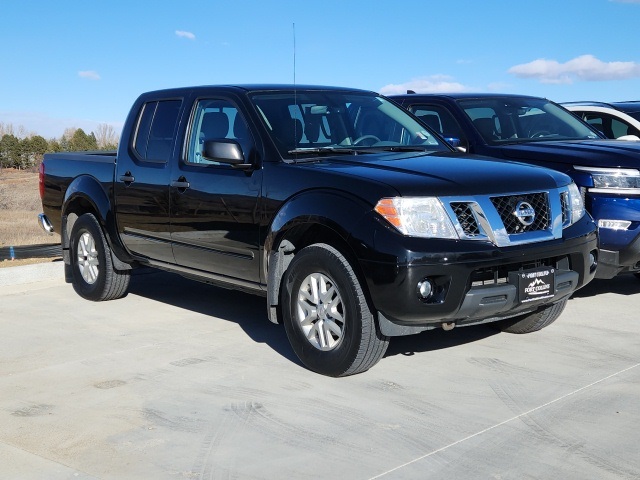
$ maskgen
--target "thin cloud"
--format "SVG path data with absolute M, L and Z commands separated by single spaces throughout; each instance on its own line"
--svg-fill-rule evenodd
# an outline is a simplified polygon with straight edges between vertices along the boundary
M 195 40 L 196 38 L 195 34 L 192 34 L 194 33 L 188 31 L 176 30 L 175 33 L 178 37 L 185 38 L 191 40 Z
M 529 78 L 538 79 L 541 83 L 554 84 L 571 84 L 577 81 L 596 81 L 619 80 L 640 77 L 640 64 L 633 62 L 604 62 L 591 55 L 583 55 L 561 64 L 555 60 L 538 59 L 528 63 L 511 67 L 507 72 L 520 78 Z
M 469 91 L 469 88 L 459 82 L 455 82 L 452 78 L 444 75 L 435 75 L 429 77 L 414 79 L 402 84 L 390 84 L 386 85 L 380 89 L 380 93 L 386 95 L 403 94 L 410 90 L 420 93 L 448 93 Z
M 101 79 L 100 75 L 95 71 L 91 70 L 86 70 L 88 71 L 79 71 L 78 74 L 79 77 L 84 78 L 90 80 L 96 80 L 96 81 Z

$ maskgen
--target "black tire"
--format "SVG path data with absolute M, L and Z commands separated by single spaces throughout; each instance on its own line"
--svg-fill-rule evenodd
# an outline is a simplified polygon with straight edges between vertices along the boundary
M 351 375 L 366 371 L 382 358 L 388 346 L 389 338 L 381 334 L 371 311 L 357 277 L 348 261 L 339 251 L 327 244 L 315 244 L 301 250 L 295 256 L 285 274 L 282 309 L 286 333 L 294 351 L 305 366 L 318 373 L 335 377 Z M 312 299 L 307 287 L 314 285 L 327 287 L 325 298 Z M 307 318 L 312 317 L 308 323 L 299 320 L 305 307 L 318 307 Z
M 70 255 L 72 284 L 75 291 L 83 298 L 94 301 L 104 301 L 120 298 L 126 296 L 130 278 L 130 270 L 119 271 L 113 267 L 110 248 L 107 243 L 101 228 L 95 216 L 91 214 L 84 214 L 75 221 L 72 229 L 70 239 Z
M 496 322 L 496 327 L 503 331 L 517 334 L 521 334 L 534 332 L 546 327 L 555 321 L 561 314 L 565 308 L 568 300 L 566 299 L 556 303 L 542 308 L 534 312 L 499 322 Z

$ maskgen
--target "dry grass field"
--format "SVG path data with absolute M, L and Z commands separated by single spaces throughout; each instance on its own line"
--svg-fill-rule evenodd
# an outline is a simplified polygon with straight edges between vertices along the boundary
M 51 236 L 44 233 L 37 222 L 37 216 L 42 210 L 38 189 L 38 172 L 2 168 L 0 172 L 0 247 L 17 246 L 41 244 L 53 244 L 60 241 L 60 237 L 56 235 Z M 37 261 L 51 261 L 51 259 L 32 260 L 6 261 L 0 262 L 0 267 L 12 266 Z

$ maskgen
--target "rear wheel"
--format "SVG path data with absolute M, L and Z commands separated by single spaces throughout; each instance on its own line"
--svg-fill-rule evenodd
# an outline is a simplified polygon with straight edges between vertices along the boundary
M 74 290 L 83 298 L 94 301 L 110 300 L 120 298 L 126 295 L 131 273 L 127 270 L 116 270 L 112 264 L 111 251 L 100 226 L 94 215 L 90 214 L 84 214 L 77 219 L 73 226 L 70 239 L 71 277 Z
M 559 302 L 542 308 L 534 312 L 502 321 L 496 323 L 496 327 L 505 332 L 520 334 L 534 332 L 546 327 L 555 321 L 562 313 L 566 305 L 568 300 L 566 299 Z
M 389 339 L 380 333 L 356 275 L 346 258 L 336 249 L 326 244 L 315 244 L 301 250 L 293 259 L 287 271 L 283 291 L 283 315 L 286 332 L 293 349 L 305 366 L 321 374 L 338 377 L 350 375 L 366 371 L 381 359 L 387 348 Z

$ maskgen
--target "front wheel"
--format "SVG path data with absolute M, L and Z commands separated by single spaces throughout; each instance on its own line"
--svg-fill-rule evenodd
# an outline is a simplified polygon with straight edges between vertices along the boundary
M 85 299 L 96 301 L 110 300 L 120 298 L 126 295 L 130 278 L 130 271 L 126 270 L 122 271 L 114 268 L 111 257 L 111 251 L 100 226 L 94 215 L 90 214 L 84 214 L 77 219 L 72 228 L 70 240 L 71 282 L 76 292 Z
M 305 366 L 316 372 L 335 377 L 351 375 L 366 371 L 381 359 L 387 348 L 389 339 L 380 333 L 356 275 L 348 261 L 339 251 L 327 244 L 315 244 L 303 249 L 295 255 L 287 271 L 283 291 L 283 314 L 286 333 L 294 351 Z
M 502 321 L 496 323 L 496 327 L 505 332 L 520 334 L 534 332 L 546 327 L 555 321 L 561 314 L 565 308 L 568 300 L 566 299 L 557 303 L 543 307 L 537 311 Z

